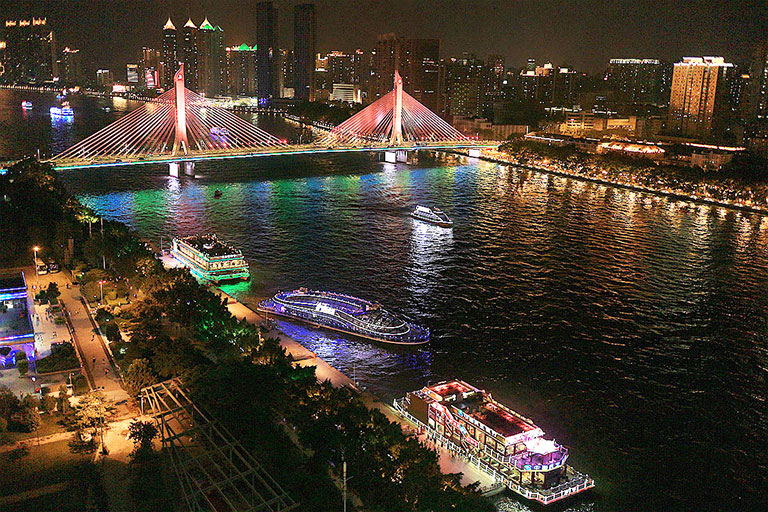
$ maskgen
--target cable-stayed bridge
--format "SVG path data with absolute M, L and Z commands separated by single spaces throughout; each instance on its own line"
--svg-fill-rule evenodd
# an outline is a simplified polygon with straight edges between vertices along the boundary
M 395 73 L 394 90 L 331 130 L 312 145 L 290 145 L 188 89 L 184 85 L 183 65 L 175 75 L 173 88 L 105 127 L 49 160 L 57 169 L 68 169 L 110 166 L 126 166 L 153 163 L 169 163 L 172 175 L 178 173 L 179 163 L 183 162 L 188 172 L 196 161 L 281 155 L 320 153 L 384 151 L 389 161 L 402 159 L 404 152 L 423 149 L 479 149 L 485 147 L 495 147 L 497 143 L 476 140 L 465 136 L 404 91 L 399 73 Z

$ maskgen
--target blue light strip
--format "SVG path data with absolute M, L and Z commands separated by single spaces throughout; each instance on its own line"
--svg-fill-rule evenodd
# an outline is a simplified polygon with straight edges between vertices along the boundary
M 19 299 L 26 298 L 28 294 L 24 291 L 25 292 L 10 293 L 4 294 L 0 294 L 0 301 L 10 300 L 15 299 Z
M 0 338 L 0 343 L 4 343 L 17 340 L 30 338 L 34 338 L 34 333 L 30 333 L 28 334 L 18 335 L 8 336 Z
M 376 152 L 399 151 L 435 150 L 446 149 L 476 149 L 497 147 L 499 144 L 468 144 L 463 145 L 414 146 L 410 147 L 374 147 L 330 149 L 307 149 L 299 150 L 262 152 L 231 155 L 190 156 L 184 157 L 178 156 L 152 160 L 142 160 L 123 162 L 116 162 L 54 166 L 54 170 L 84 169 L 88 168 L 128 166 L 180 162 L 193 162 L 209 160 L 218 160 L 240 158 L 249 158 L 269 156 L 336 153 L 353 152 Z

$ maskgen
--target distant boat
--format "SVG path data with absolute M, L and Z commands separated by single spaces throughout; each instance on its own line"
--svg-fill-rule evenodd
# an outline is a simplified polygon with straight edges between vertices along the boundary
M 50 115 L 58 117 L 74 117 L 74 112 L 68 102 L 64 101 L 59 108 L 59 106 L 54 106 L 50 107 Z
M 410 214 L 413 218 L 439 226 L 444 227 L 452 227 L 453 223 L 449 217 L 440 209 L 421 206 L 417 206 L 415 210 Z
M 106 112 L 110 112 L 111 110 L 111 108 L 107 106 L 103 106 L 105 107 L 102 107 L 102 110 Z
M 25 100 L 21 102 L 21 105 L 24 110 L 31 110 L 33 107 L 33 105 L 31 101 Z
M 214 197 L 217 198 L 218 198 L 222 197 L 223 193 L 221 190 L 217 189 L 216 190 L 214 193 Z

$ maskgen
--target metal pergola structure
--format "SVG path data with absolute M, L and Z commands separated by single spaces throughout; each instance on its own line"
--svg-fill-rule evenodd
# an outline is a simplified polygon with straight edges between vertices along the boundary
M 190 512 L 284 512 L 297 509 L 299 505 L 289 496 L 258 462 L 225 427 L 208 416 L 190 400 L 179 379 L 172 379 L 141 389 L 141 410 L 152 416 L 160 433 L 163 450 L 167 453 L 180 484 L 182 496 Z

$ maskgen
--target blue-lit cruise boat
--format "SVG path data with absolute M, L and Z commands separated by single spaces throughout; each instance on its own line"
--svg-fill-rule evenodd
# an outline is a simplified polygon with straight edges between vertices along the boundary
M 261 302 L 258 306 L 258 310 L 265 313 L 281 316 L 286 318 L 380 342 L 407 345 L 421 344 L 429 342 L 429 333 L 428 329 L 406 321 L 384 309 L 378 304 L 347 295 L 331 292 L 315 291 L 301 288 L 297 290 L 277 293 L 273 298 Z

